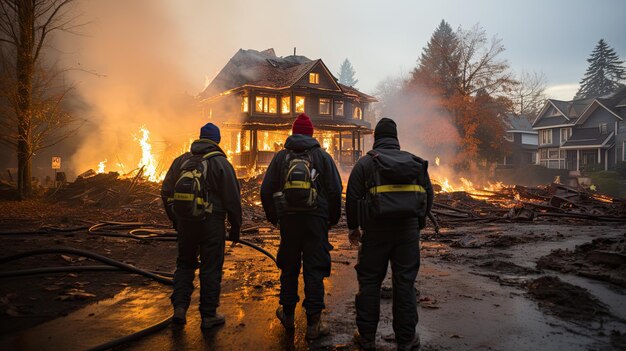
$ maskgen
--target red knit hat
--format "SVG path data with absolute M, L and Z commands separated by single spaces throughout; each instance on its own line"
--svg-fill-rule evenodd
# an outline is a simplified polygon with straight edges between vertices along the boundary
M 305 135 L 312 136 L 314 131 L 313 125 L 308 115 L 301 113 L 293 123 L 292 134 L 300 134 Z

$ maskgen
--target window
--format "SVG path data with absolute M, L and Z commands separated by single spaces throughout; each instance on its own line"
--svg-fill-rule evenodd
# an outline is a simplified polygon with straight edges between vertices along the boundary
M 561 128 L 560 131 L 560 140 L 561 144 L 562 144 L 567 141 L 571 137 L 572 133 L 572 128 L 568 127 L 569 128 Z
M 550 129 L 539 130 L 540 142 L 541 145 L 548 144 L 552 144 L 552 130 Z
M 309 76 L 309 83 L 314 84 L 319 84 L 319 74 L 317 73 L 310 73 Z
M 548 168 L 557 169 L 565 169 L 566 151 L 556 148 L 544 148 L 539 150 L 540 165 Z
M 248 96 L 244 96 L 242 99 L 241 107 L 241 111 L 247 113 L 249 110 L 249 98 Z
M 601 134 L 607 134 L 608 130 L 607 132 L 607 124 L 605 123 L 600 123 L 599 126 L 599 130 Z
M 327 98 L 320 98 L 319 101 L 319 114 L 322 115 L 330 115 L 331 109 L 331 100 Z
M 362 118 L 362 111 L 360 107 L 355 107 L 353 111 L 353 118 L 361 120 Z
M 284 114 L 289 114 L 290 112 L 290 107 L 291 97 L 289 96 L 283 96 L 281 99 L 281 113 Z
M 295 99 L 295 112 L 297 113 L 301 113 L 305 112 L 305 97 L 303 96 L 296 96 Z
M 335 101 L 334 104 L 334 108 L 335 110 L 334 115 L 337 116 L 344 116 L 344 102 L 342 101 Z
M 277 101 L 276 97 L 261 96 L 257 96 L 255 102 L 256 100 L 256 112 L 261 112 L 265 113 L 276 114 L 277 112 Z

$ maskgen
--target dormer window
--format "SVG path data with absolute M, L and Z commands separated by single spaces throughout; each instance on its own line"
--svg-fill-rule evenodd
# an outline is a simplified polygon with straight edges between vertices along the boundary
M 602 135 L 603 133 L 603 135 L 608 133 L 607 124 L 605 123 L 600 123 L 599 126 L 599 130 Z
M 319 84 L 319 74 L 317 73 L 309 73 L 309 83 L 314 84 Z

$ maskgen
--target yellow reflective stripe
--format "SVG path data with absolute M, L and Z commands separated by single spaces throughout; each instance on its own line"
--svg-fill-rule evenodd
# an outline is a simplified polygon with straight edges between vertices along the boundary
M 404 184 L 400 185 L 382 185 L 371 188 L 370 191 L 373 194 L 377 193 L 394 192 L 415 192 L 426 193 L 425 189 L 421 185 L 409 184 Z
M 174 193 L 174 195 L 173 199 L 175 200 L 188 201 L 192 201 L 194 200 L 194 196 L 193 194 L 183 193 Z
M 310 189 L 311 187 L 311 182 L 301 181 L 287 181 L 285 184 L 284 190 L 285 189 Z
M 222 152 L 218 151 L 212 151 L 214 152 L 210 152 L 204 155 L 203 154 L 203 158 L 207 158 L 213 155 L 218 154 L 222 154 Z

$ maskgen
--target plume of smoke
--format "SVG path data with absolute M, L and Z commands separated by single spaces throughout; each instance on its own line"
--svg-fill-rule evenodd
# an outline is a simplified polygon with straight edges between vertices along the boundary
M 87 35 L 60 38 L 59 46 L 62 50 L 73 51 L 70 64 L 96 73 L 88 74 L 79 70 L 71 73 L 78 90 L 88 107 L 83 113 L 89 122 L 81 131 L 83 141 L 77 147 L 71 161 L 74 169 L 79 172 L 96 167 L 101 160 L 108 159 L 114 170 L 114 164 L 123 163 L 127 171 L 135 167 L 141 155 L 141 151 L 135 138 L 143 125 L 150 130 L 150 137 L 161 168 L 166 168 L 181 146 L 191 138 L 197 137 L 199 127 L 207 121 L 202 117 L 195 99 L 185 91 L 196 85 L 187 78 L 188 67 L 183 67 L 183 61 L 178 58 L 188 50 L 180 43 L 178 29 L 170 19 L 164 6 L 155 6 L 154 2 L 146 0 L 118 3 L 96 0 L 81 3 L 82 17 L 92 22 L 85 29 Z
M 402 148 L 429 161 L 429 172 L 432 178 L 438 179 L 443 178 L 449 178 L 454 174 L 453 165 L 458 157 L 457 153 L 460 137 L 451 115 L 443 108 L 443 104 L 437 96 L 426 89 L 412 86 L 407 86 L 403 80 L 390 78 L 381 83 L 378 90 L 381 103 L 380 117 L 387 117 L 393 119 L 398 124 L 398 136 Z M 440 165 L 435 164 L 437 159 Z

